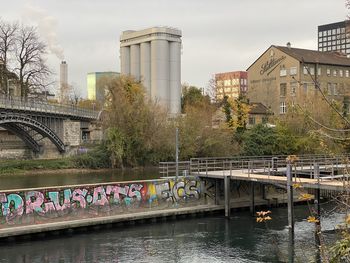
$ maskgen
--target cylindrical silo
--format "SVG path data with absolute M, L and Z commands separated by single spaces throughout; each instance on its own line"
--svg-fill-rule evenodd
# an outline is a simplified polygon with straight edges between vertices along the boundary
M 126 46 L 120 48 L 120 52 L 121 68 L 121 74 L 125 75 L 129 75 L 130 73 L 130 47 Z
M 140 79 L 140 45 L 138 44 L 132 44 L 130 48 L 130 73 L 138 82 Z
M 152 40 L 151 45 L 151 84 L 152 82 L 151 90 L 151 94 L 152 98 L 160 102 L 164 106 L 169 107 L 169 98 L 170 94 L 169 89 L 169 45 L 167 40 L 158 39 L 160 40 Z
M 140 70 L 141 80 L 143 81 L 143 85 L 145 86 L 147 96 L 151 99 L 151 46 L 150 42 L 144 42 L 140 44 Z
M 171 42 L 169 43 L 170 55 L 170 79 L 169 83 L 170 95 L 170 112 L 171 114 L 175 114 L 180 113 L 181 107 L 181 43 L 179 42 Z

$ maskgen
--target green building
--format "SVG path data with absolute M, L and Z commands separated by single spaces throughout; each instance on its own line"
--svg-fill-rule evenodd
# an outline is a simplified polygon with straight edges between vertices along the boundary
M 87 78 L 88 98 L 90 100 L 95 100 L 100 102 L 103 103 L 106 89 L 103 85 L 104 85 L 105 81 L 111 78 L 115 78 L 120 76 L 120 73 L 116 72 L 93 72 L 87 74 Z

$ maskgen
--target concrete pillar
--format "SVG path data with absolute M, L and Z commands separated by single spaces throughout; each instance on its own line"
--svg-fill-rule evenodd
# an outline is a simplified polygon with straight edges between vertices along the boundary
M 140 45 L 136 44 L 135 45 L 131 45 L 130 50 L 130 75 L 132 75 L 138 82 L 140 79 Z
M 152 40 L 151 45 L 151 95 L 153 99 L 168 109 L 169 109 L 169 45 L 167 40 Z
M 129 75 L 130 73 L 130 47 L 121 47 L 120 50 L 121 69 L 121 74 L 125 75 Z
M 225 217 L 229 218 L 230 216 L 231 209 L 230 204 L 230 177 L 229 175 L 225 175 L 224 179 L 224 183 L 225 199 Z
M 175 114 L 180 113 L 181 107 L 181 43 L 179 42 L 171 42 L 169 43 L 170 55 L 170 81 L 169 85 L 170 93 L 170 113 Z
M 141 80 L 143 81 L 143 85 L 145 86 L 147 96 L 151 99 L 151 46 L 150 42 L 145 42 L 140 44 L 140 70 Z

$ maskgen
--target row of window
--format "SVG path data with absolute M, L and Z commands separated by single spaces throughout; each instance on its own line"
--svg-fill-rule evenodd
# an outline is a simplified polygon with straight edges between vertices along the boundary
M 329 96 L 336 96 L 340 95 L 339 90 L 339 89 L 343 89 L 344 85 L 344 84 L 341 83 L 338 88 L 338 83 L 332 83 L 328 82 L 326 89 L 325 87 L 323 88 Z M 313 83 L 308 83 L 306 82 L 302 84 L 304 94 L 307 94 L 310 87 L 317 94 L 318 90 Z M 280 86 L 280 97 L 286 97 L 288 92 L 287 91 L 287 83 L 281 83 Z M 290 82 L 290 93 L 291 97 L 296 95 L 297 87 L 297 82 Z
M 218 86 L 223 86 L 240 85 L 247 85 L 247 79 L 241 78 L 242 79 L 236 78 L 234 79 L 218 80 L 217 83 Z
M 326 47 L 320 48 L 317 50 L 325 52 L 326 51 L 339 51 L 343 53 L 348 54 L 350 53 L 350 48 L 346 49 L 343 49 L 338 46 L 330 46 Z
M 345 35 L 345 27 L 340 27 L 342 28 L 330 29 L 332 30 L 319 31 L 319 37 L 332 35 L 341 34 Z
M 345 77 L 349 78 L 350 76 L 349 70 L 337 69 L 333 69 L 327 68 L 326 70 L 326 74 L 327 76 L 340 77 Z M 305 75 L 312 74 L 310 75 L 315 75 L 315 67 L 311 66 L 304 66 L 303 69 L 303 74 Z M 319 66 L 317 69 L 317 75 L 320 76 L 322 75 L 322 70 Z
M 327 46 L 337 45 L 341 45 L 345 48 L 346 47 L 350 47 L 350 39 L 347 39 L 345 44 L 345 40 L 343 38 L 343 40 L 321 41 L 320 39 L 319 44 L 320 47 Z
M 338 35 L 336 36 L 329 37 L 325 37 L 321 38 L 321 37 L 317 40 L 320 42 L 328 42 L 337 40 L 338 41 L 342 43 L 350 43 L 350 39 L 349 38 L 350 36 L 347 36 L 345 39 L 345 35 L 340 36 Z

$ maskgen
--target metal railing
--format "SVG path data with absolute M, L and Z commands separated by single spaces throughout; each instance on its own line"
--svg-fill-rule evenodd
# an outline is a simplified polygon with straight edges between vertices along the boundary
M 98 119 L 99 115 L 99 111 L 89 110 L 91 109 L 80 108 L 74 105 L 66 104 L 55 104 L 44 101 L 29 98 L 25 100 L 17 97 L 10 97 L 0 96 L 0 109 L 35 112 L 56 114 L 57 115 L 64 115 L 68 116 L 75 117 L 90 119 Z
M 160 162 L 159 165 L 159 172 L 162 178 L 163 177 L 172 177 L 176 176 L 176 162 Z M 185 176 L 189 175 L 190 167 L 190 161 L 180 161 L 179 163 L 178 161 L 179 176 Z
M 248 174 L 249 177 L 252 174 L 279 175 L 285 174 L 288 161 L 286 155 L 281 155 L 277 156 L 255 156 L 206 158 L 192 158 L 189 162 L 189 173 L 192 175 L 206 175 L 211 172 L 220 171 L 224 174 L 228 172 L 228 170 L 231 175 L 233 171 L 238 170 Z M 325 179 L 334 179 L 340 176 L 336 175 L 336 174 L 340 169 L 347 168 L 349 163 L 349 155 L 330 156 L 328 155 L 301 155 L 293 163 L 293 172 L 305 177 L 314 178 L 314 165 L 317 163 L 325 175 L 320 175 Z M 160 172 L 163 176 L 167 176 L 168 171 L 174 172 L 169 167 L 175 167 L 175 162 L 169 162 L 165 163 L 160 163 Z

